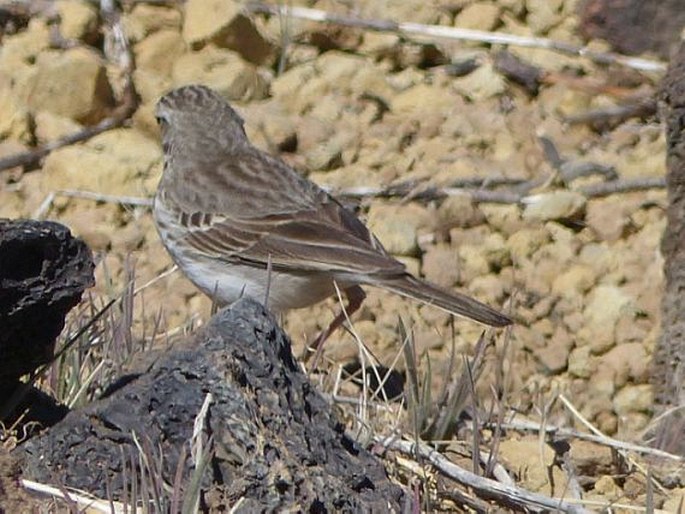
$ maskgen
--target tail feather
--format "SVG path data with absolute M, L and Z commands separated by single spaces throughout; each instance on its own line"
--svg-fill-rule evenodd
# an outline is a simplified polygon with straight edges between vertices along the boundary
M 489 326 L 498 327 L 503 327 L 514 323 L 510 318 L 494 309 L 474 299 L 456 292 L 448 292 L 429 283 L 418 279 L 410 275 L 406 275 L 400 278 L 384 280 L 373 284 L 401 295 L 415 299 L 427 304 L 433 305 L 455 315 L 465 317 Z

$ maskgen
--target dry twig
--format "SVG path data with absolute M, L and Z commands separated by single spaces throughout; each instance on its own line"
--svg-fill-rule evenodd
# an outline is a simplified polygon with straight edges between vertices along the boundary
M 280 5 L 271 5 L 260 2 L 249 2 L 246 7 L 248 11 L 283 16 L 312 21 L 360 28 L 382 32 L 392 32 L 407 35 L 424 36 L 432 38 L 478 42 L 490 44 L 540 48 L 585 58 L 600 64 L 618 64 L 641 71 L 665 72 L 666 64 L 659 61 L 625 56 L 616 53 L 591 51 L 586 47 L 539 37 L 527 37 L 504 33 L 473 30 L 445 26 L 383 20 L 371 20 L 331 13 L 320 10 L 300 7 Z
M 427 460 L 441 472 L 461 484 L 471 488 L 480 496 L 486 498 L 495 498 L 505 504 L 521 508 L 530 509 L 536 511 L 545 511 L 564 512 L 576 514 L 589 512 L 582 507 L 571 504 L 561 499 L 557 499 L 530 492 L 520 488 L 502 484 L 493 480 L 476 475 L 458 466 L 449 460 L 440 453 L 424 443 L 405 441 L 394 439 L 385 439 L 379 436 L 375 438 L 378 444 L 411 456 L 417 455 Z

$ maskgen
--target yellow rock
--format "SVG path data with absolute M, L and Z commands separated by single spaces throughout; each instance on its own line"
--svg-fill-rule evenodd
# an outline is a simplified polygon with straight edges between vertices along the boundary
M 186 45 L 180 34 L 176 30 L 165 29 L 154 33 L 135 45 L 134 52 L 136 63 L 136 69 L 153 72 L 163 76 L 170 76 L 174 63 L 186 50 Z
M 113 102 L 112 93 L 103 64 L 95 52 L 79 47 L 60 52 L 49 50 L 38 55 L 35 72 L 28 82 L 27 89 L 24 93 L 27 105 L 34 111 L 45 110 L 61 116 L 67 117 L 82 123 L 91 124 L 102 119 Z
M 47 192 L 63 189 L 75 189 L 115 195 L 149 196 L 154 192 L 145 186 L 146 179 L 160 172 L 162 156 L 158 144 L 132 129 L 117 129 L 96 136 L 83 145 L 65 147 L 51 153 L 46 159 L 43 169 L 45 176 L 44 186 Z
M 192 45 L 210 41 L 221 47 L 237 51 L 250 62 L 258 64 L 264 64 L 270 61 L 274 56 L 274 47 L 243 11 L 241 3 L 233 0 L 189 0 L 185 5 L 185 15 L 182 33 L 185 40 Z
M 95 8 L 87 2 L 76 0 L 59 0 L 56 4 L 57 9 L 60 19 L 60 35 L 67 39 L 83 40 L 91 42 L 97 37 L 98 25 L 98 14 Z
M 233 100 L 239 99 L 244 100 L 265 98 L 268 93 L 268 77 L 263 74 L 254 66 L 243 60 L 239 54 L 233 51 L 214 47 L 210 45 L 197 52 L 186 53 L 175 61 L 172 72 L 172 79 L 175 86 L 179 86 L 192 83 L 202 83 L 214 89 L 227 98 Z

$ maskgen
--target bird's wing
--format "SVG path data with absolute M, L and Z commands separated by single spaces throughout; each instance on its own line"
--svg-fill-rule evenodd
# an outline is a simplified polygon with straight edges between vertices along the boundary
M 199 252 L 232 262 L 240 262 L 259 267 L 266 267 L 268 262 L 275 270 L 296 271 L 316 270 L 328 272 L 385 276 L 402 275 L 405 271 L 405 266 L 389 255 L 378 241 L 354 214 L 313 183 L 301 177 L 280 161 L 256 152 L 241 156 L 234 161 L 224 160 L 214 175 L 217 183 L 201 185 L 203 191 L 218 192 L 200 209 L 198 201 L 193 201 L 193 195 L 170 202 L 175 207 L 178 222 L 186 228 L 185 241 Z M 259 173 L 248 180 L 247 174 L 260 166 L 268 166 L 270 174 Z

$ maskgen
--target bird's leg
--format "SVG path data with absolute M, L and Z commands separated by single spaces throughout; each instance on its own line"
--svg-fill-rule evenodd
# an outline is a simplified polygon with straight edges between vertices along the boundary
M 322 352 L 323 344 L 333 332 L 339 328 L 345 320 L 360 308 L 366 296 L 362 288 L 358 286 L 353 286 L 343 290 L 347 300 L 347 305 L 343 307 L 326 329 L 319 334 L 316 339 L 306 346 L 302 358 L 306 363 L 313 354 L 315 357 L 312 369 L 316 368 Z

